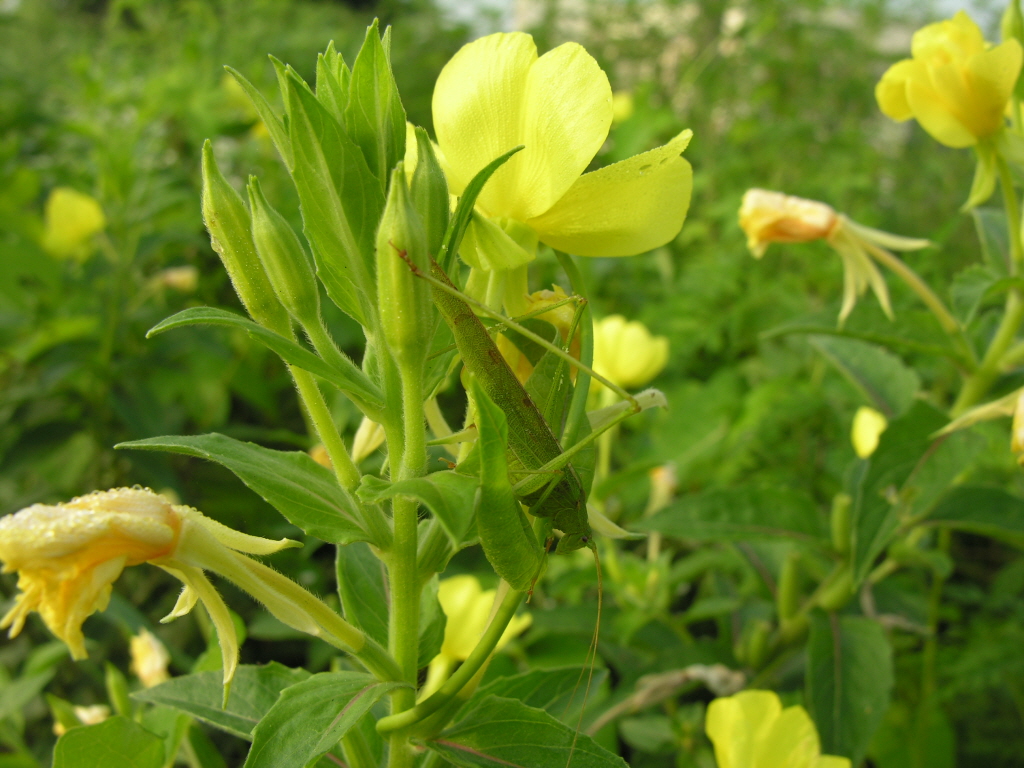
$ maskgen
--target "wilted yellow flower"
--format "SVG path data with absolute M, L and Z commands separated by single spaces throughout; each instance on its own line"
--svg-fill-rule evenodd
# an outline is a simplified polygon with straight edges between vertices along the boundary
M 898 62 L 888 69 L 876 87 L 876 98 L 883 113 L 897 121 L 905 121 L 913 117 L 937 141 L 951 147 L 968 147 L 998 132 L 1005 124 L 1005 111 L 1021 69 L 1023 52 L 1019 42 L 1011 38 L 996 47 L 986 43 L 979 28 L 964 11 L 959 11 L 952 19 L 928 25 L 914 33 L 911 46 L 912 58 Z
M 531 293 L 525 297 L 525 303 L 520 308 L 526 314 L 549 323 L 555 327 L 563 340 L 568 336 L 575 316 L 575 304 L 567 300 L 568 296 L 560 286 L 554 284 L 551 290 L 542 290 Z M 528 358 L 506 336 L 498 334 L 496 341 L 498 348 L 519 380 L 524 384 L 533 372 L 533 366 Z M 569 348 L 569 354 L 578 359 L 580 348 L 580 335 L 575 333 Z M 570 374 L 575 377 L 575 368 Z M 553 308 L 542 312 L 547 307 Z
M 386 438 L 383 426 L 364 416 L 353 439 L 352 460 L 357 465 L 381 446 Z
M 170 661 L 170 656 L 163 644 L 149 630 L 143 629 L 131 638 L 129 647 L 131 659 L 131 669 L 147 689 L 153 687 L 169 680 L 168 665 Z
M 526 146 L 493 175 L 478 198 L 476 214 L 460 253 L 472 266 L 501 271 L 521 266 L 534 258 L 538 239 L 556 249 L 586 256 L 620 256 L 641 253 L 670 241 L 680 230 L 688 207 L 692 184 L 691 166 L 680 157 L 693 132 L 685 131 L 662 147 L 587 174 L 583 173 L 607 138 L 614 112 L 610 82 L 593 57 L 576 43 L 566 43 L 539 57 L 532 36 L 521 32 L 487 35 L 463 47 L 441 71 L 433 96 L 433 118 L 451 193 L 460 195 L 474 175 L 499 156 L 519 145 Z
M 81 626 L 91 613 L 106 608 L 113 584 L 125 566 L 150 562 L 184 582 L 184 590 L 166 621 L 188 613 L 201 598 L 215 626 L 221 644 L 225 684 L 230 680 L 237 664 L 238 642 L 227 607 L 204 573 L 204 569 L 218 572 L 254 596 L 285 624 L 354 652 L 364 645 L 366 638 L 298 585 L 264 565 L 240 553 L 267 555 L 299 543 L 285 539 L 273 541 L 236 532 L 188 507 L 176 505 L 148 489 L 124 488 L 96 492 L 56 506 L 36 504 L 0 520 L 0 556 L 6 573 L 19 572 L 16 604 L 0 622 L 0 628 L 11 627 L 11 637 L 19 634 L 30 611 L 37 610 L 50 630 L 68 645 L 74 659 L 87 656 Z
M 706 733 L 713 743 L 718 768 L 850 768 L 850 761 L 844 757 L 821 755 L 819 738 L 814 724 L 802 706 L 793 706 L 783 709 L 778 696 L 772 691 L 747 690 L 729 697 L 715 699 L 708 707 L 706 721 Z
M 185 266 L 173 267 L 162 270 L 154 276 L 154 281 L 157 285 L 175 290 L 182 293 L 192 293 L 197 289 L 199 275 L 198 270 L 195 266 L 187 265 Z
M 105 721 L 110 715 L 110 708 L 105 705 L 91 705 L 87 706 L 74 706 L 72 710 L 79 723 L 83 725 L 95 725 Z M 58 720 L 53 723 L 53 734 L 59 737 L 68 731 L 66 726 Z
M 44 208 L 44 231 L 42 239 L 42 247 L 55 257 L 85 260 L 91 253 L 90 241 L 93 236 L 105 228 L 106 220 L 102 209 L 97 201 L 88 195 L 66 187 L 57 187 L 50 193 Z
M 614 383 L 625 389 L 634 389 L 646 384 L 662 371 L 668 361 L 668 340 L 664 337 L 652 335 L 645 325 L 638 321 L 627 321 L 622 315 L 610 315 L 601 320 L 595 325 L 594 354 L 594 369 Z
M 851 438 L 855 451 L 860 458 L 865 459 L 872 455 L 876 449 L 881 435 L 888 426 L 888 421 L 882 413 L 868 406 L 861 406 L 855 414 L 852 425 Z
M 887 315 L 893 317 L 887 286 L 875 262 L 879 261 L 889 266 L 898 265 L 908 272 L 904 264 L 885 249 L 905 251 L 921 249 L 931 244 L 926 240 L 901 237 L 860 225 L 823 203 L 777 192 L 753 188 L 745 192 L 739 213 L 739 221 L 748 239 L 748 247 L 755 258 L 761 258 L 770 243 L 800 243 L 823 239 L 842 257 L 844 270 L 844 296 L 839 318 L 843 323 L 854 307 L 858 298 L 870 287 Z
M 447 620 L 442 647 L 438 655 L 431 661 L 421 698 L 426 698 L 443 684 L 456 664 L 467 659 L 479 641 L 487 626 L 495 603 L 496 590 L 483 590 L 478 579 L 470 575 L 461 575 L 440 581 L 438 598 Z M 528 628 L 532 622 L 531 614 L 525 613 L 516 616 L 510 621 L 494 649 L 498 652 L 509 642 Z M 483 667 L 476 677 L 482 677 Z

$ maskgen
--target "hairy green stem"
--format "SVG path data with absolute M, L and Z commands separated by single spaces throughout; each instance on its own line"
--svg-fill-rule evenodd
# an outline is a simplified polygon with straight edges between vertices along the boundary
M 339 484 L 348 491 L 352 491 L 360 482 L 360 473 L 353 463 L 336 427 L 323 395 L 311 374 L 295 366 L 289 366 L 300 396 L 307 410 L 319 437 L 326 449 Z

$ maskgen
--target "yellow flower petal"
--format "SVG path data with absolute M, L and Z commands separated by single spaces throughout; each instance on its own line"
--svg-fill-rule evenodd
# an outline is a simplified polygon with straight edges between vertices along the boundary
M 915 80 L 907 82 L 907 101 L 920 125 L 938 142 L 954 148 L 963 148 L 977 144 L 977 137 L 949 109 L 947 104 L 929 83 L 927 84 Z
M 44 211 L 45 225 L 42 243 L 45 250 L 58 257 L 84 259 L 90 255 L 89 242 L 92 236 L 105 228 L 106 220 L 102 209 L 97 201 L 88 195 L 66 187 L 58 187 L 52 191 L 46 202 Z
M 930 24 L 915 32 L 912 38 L 911 51 L 914 59 L 929 59 L 935 57 L 967 57 L 984 49 L 985 43 L 981 30 L 962 9 L 956 13 L 952 19 Z
M 820 745 L 818 735 L 814 725 L 804 707 L 794 706 L 783 710 L 775 720 L 761 742 L 759 751 L 761 758 L 757 764 L 757 768 L 810 768 L 820 754 Z
M 905 59 L 891 66 L 883 75 L 876 87 L 875 92 L 876 99 L 882 112 L 891 119 L 901 122 L 913 118 L 913 113 L 907 100 L 906 89 L 906 84 L 909 78 L 924 67 L 923 65 L 910 59 Z
M 693 132 L 686 130 L 664 146 L 581 176 L 562 198 L 547 212 L 525 222 L 537 232 L 541 241 L 557 249 L 583 256 L 616 256 L 635 255 L 665 244 L 678 234 L 686 215 L 692 189 L 692 170 L 688 162 L 679 156 L 689 142 Z
M 509 173 L 515 173 L 516 189 L 505 189 L 489 184 L 481 194 L 483 208 L 523 222 L 550 209 L 570 188 L 585 170 L 607 137 L 613 114 L 611 88 L 607 77 L 594 58 L 576 43 L 566 43 L 541 56 L 530 68 L 524 98 L 524 127 L 521 142 L 526 148 L 509 161 Z
M 767 733 L 772 723 L 781 711 L 781 704 L 777 695 L 769 691 L 744 691 L 731 697 L 714 699 L 708 707 L 706 718 L 706 733 L 713 743 L 718 768 L 750 768 L 757 765 L 757 759 L 759 743 Z
M 459 250 L 460 257 L 470 266 L 488 271 L 515 269 L 532 261 L 535 254 L 535 247 L 528 250 L 518 243 L 492 220 L 474 211 Z
M 834 756 L 830 755 L 819 755 L 816 760 L 811 763 L 811 768 L 851 768 L 851 763 L 849 759 L 845 757 Z
M 460 195 L 473 176 L 494 159 L 522 142 L 523 99 L 530 67 L 537 59 L 536 47 L 531 37 L 524 32 L 491 34 L 466 45 L 447 63 L 438 78 L 432 100 L 434 125 L 438 143 L 445 155 L 450 192 Z M 501 188 L 504 194 L 509 181 L 509 172 L 506 167 L 495 174 L 486 186 L 493 189 Z
M 965 76 L 981 113 L 978 118 L 987 133 L 993 133 L 1004 124 L 1004 115 L 1000 105 L 1005 105 L 1011 96 L 1024 60 L 1024 51 L 1017 40 L 1011 39 L 989 50 L 975 54 L 967 61 Z

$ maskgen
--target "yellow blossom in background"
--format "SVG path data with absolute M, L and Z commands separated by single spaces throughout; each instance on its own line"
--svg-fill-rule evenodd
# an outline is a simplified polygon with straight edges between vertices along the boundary
M 470 575 L 462 575 L 441 580 L 438 591 L 438 599 L 447 618 L 444 638 L 440 652 L 430 663 L 426 682 L 419 697 L 426 698 L 440 687 L 458 663 L 466 660 L 478 643 L 488 624 L 495 602 L 496 590 L 483 590 L 478 579 Z M 499 651 L 509 642 L 528 628 L 532 622 L 531 614 L 525 613 L 512 618 L 495 647 L 495 652 Z M 476 677 L 482 677 L 483 667 Z
M 887 285 L 875 262 L 903 265 L 886 249 L 905 251 L 918 250 L 931 244 L 926 240 L 898 236 L 858 224 L 826 204 L 773 191 L 754 188 L 745 192 L 739 212 L 739 222 L 747 237 L 748 248 L 755 258 L 761 258 L 771 243 L 802 243 L 823 239 L 842 257 L 844 272 L 844 294 L 839 316 L 840 323 L 844 322 L 859 299 L 870 286 L 887 317 L 893 317 Z
M 333 469 L 333 465 L 325 446 L 322 444 L 317 444 L 307 451 L 309 455 L 315 462 L 328 469 Z
M 45 204 L 44 213 L 44 230 L 42 238 L 42 247 L 52 255 L 59 258 L 68 258 L 83 261 L 92 254 L 91 238 L 106 227 L 106 220 L 102 209 L 97 201 L 88 195 L 66 187 L 57 187 L 50 194 Z
M 149 630 L 144 629 L 130 639 L 129 649 L 131 658 L 131 669 L 146 688 L 153 687 L 169 680 L 168 665 L 170 661 L 170 656 L 163 644 Z
M 29 613 L 37 610 L 50 630 L 68 645 L 75 659 L 87 656 L 81 627 L 87 616 L 108 606 L 112 585 L 125 567 L 149 561 L 179 579 L 186 586 L 166 621 L 187 614 L 202 599 L 215 626 L 221 646 L 225 684 L 230 681 L 238 661 L 238 642 L 227 606 L 203 572 L 208 569 L 226 577 L 258 599 L 283 623 L 354 652 L 361 649 L 366 638 L 299 586 L 268 567 L 241 554 L 268 555 L 299 543 L 285 539 L 274 541 L 239 533 L 188 507 L 176 505 L 148 489 L 124 488 L 96 492 L 56 506 L 36 504 L 0 520 L 0 555 L 5 573 L 18 572 L 19 593 L 14 605 L 0 623 L 0 628 L 11 627 L 12 638 L 20 632 Z
M 625 256 L 643 252 L 667 243 L 680 231 L 688 207 L 692 184 L 691 166 L 680 157 L 692 134 L 686 130 L 666 145 L 596 171 L 584 172 L 608 136 L 614 113 L 611 85 L 594 58 L 576 43 L 566 43 L 539 57 L 532 37 L 522 32 L 490 34 L 463 47 L 442 70 L 435 88 L 432 105 L 437 138 L 451 192 L 459 196 L 476 173 L 499 156 L 520 145 L 526 146 L 493 175 L 478 199 L 476 212 L 460 253 L 472 266 L 501 271 L 522 266 L 534 258 L 537 240 L 559 250 L 586 256 Z
M 949 147 L 969 147 L 998 132 L 1005 125 L 1005 111 L 1020 72 L 1024 53 L 1019 42 L 1012 38 L 994 47 L 986 42 L 979 28 L 964 11 L 960 11 L 951 19 L 925 26 L 914 34 L 911 45 L 912 58 L 899 61 L 887 70 L 876 87 L 876 98 L 883 113 L 900 122 L 913 118 L 937 141 Z
M 872 455 L 876 449 L 881 435 L 888 426 L 888 421 L 882 413 L 868 406 L 861 406 L 855 414 L 852 425 L 851 440 L 856 453 L 860 458 L 865 459 Z
M 154 276 L 154 281 L 158 286 L 172 289 L 182 293 L 193 293 L 198 286 L 199 273 L 197 268 L 190 265 L 173 267 L 162 270 Z
M 668 340 L 664 337 L 652 335 L 645 325 L 638 321 L 627 321 L 622 315 L 612 315 L 604 318 L 595 324 L 594 369 L 614 383 L 625 389 L 635 389 L 649 382 L 663 370 L 668 360 Z M 595 379 L 594 386 L 601 386 Z
M 772 691 L 749 690 L 712 701 L 707 710 L 706 731 L 713 744 L 718 768 L 850 768 L 850 761 L 844 757 L 821 755 L 819 737 L 813 722 L 802 706 L 793 706 L 783 709 L 778 696 Z
M 632 93 L 628 91 L 618 91 L 613 93 L 612 99 L 613 115 L 612 120 L 613 124 L 618 124 L 627 120 L 633 115 L 635 110 L 634 99 Z

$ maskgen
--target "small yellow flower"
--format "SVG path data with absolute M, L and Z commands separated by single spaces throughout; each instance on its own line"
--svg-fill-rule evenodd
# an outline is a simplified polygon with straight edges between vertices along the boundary
M 854 307 L 858 298 L 870 287 L 887 315 L 891 318 L 892 314 L 887 285 L 875 262 L 892 265 L 897 259 L 885 249 L 905 251 L 921 249 L 931 244 L 926 240 L 901 237 L 861 225 L 838 213 L 832 207 L 820 202 L 755 188 L 745 192 L 739 213 L 739 222 L 748 239 L 748 247 L 755 258 L 761 258 L 770 243 L 800 243 L 823 239 L 842 257 L 844 272 L 844 295 L 839 317 L 840 323 L 844 322 Z
M 202 599 L 215 626 L 221 645 L 225 685 L 231 680 L 238 661 L 238 642 L 228 608 L 203 571 L 210 570 L 226 577 L 258 599 L 283 623 L 355 653 L 365 644 L 365 637 L 305 590 L 272 569 L 241 554 L 268 555 L 299 543 L 285 539 L 273 541 L 240 533 L 206 517 L 191 507 L 175 505 L 148 489 L 122 488 L 96 492 L 57 506 L 36 504 L 0 520 L 0 556 L 5 574 L 17 571 L 20 592 L 13 607 L 0 622 L 0 629 L 11 626 L 10 637 L 19 634 L 29 613 L 37 610 L 50 630 L 68 645 L 75 659 L 87 656 L 81 626 L 88 616 L 107 607 L 113 583 L 125 567 L 150 562 L 179 579 L 186 586 L 165 622 L 187 613 Z
M 162 270 L 154 276 L 154 281 L 158 286 L 172 289 L 181 293 L 193 293 L 198 285 L 199 273 L 197 267 L 187 265 L 185 266 L 173 267 Z
M 634 99 L 632 93 L 628 91 L 617 91 L 612 95 L 613 118 L 613 124 L 618 124 L 627 120 L 633 115 L 635 110 Z
M 466 660 L 472 652 L 487 627 L 495 602 L 496 590 L 483 590 L 478 579 L 470 575 L 461 575 L 440 581 L 438 599 L 447 618 L 444 638 L 440 652 L 430 663 L 426 682 L 420 698 L 425 698 L 439 688 L 450 674 L 456 664 Z M 532 616 L 525 612 L 512 618 L 495 647 L 495 652 L 499 651 L 509 642 L 528 628 L 532 622 Z M 466 688 L 476 688 L 472 681 Z M 482 677 L 483 667 L 476 677 Z
M 668 340 L 664 337 L 652 335 L 645 325 L 638 321 L 627 321 L 622 315 L 611 315 L 600 320 L 595 327 L 594 369 L 614 383 L 625 389 L 635 389 L 647 383 L 663 370 L 668 360 Z
M 911 46 L 912 58 L 899 61 L 887 70 L 876 87 L 876 98 L 883 113 L 900 123 L 913 117 L 937 141 L 949 147 L 969 147 L 998 132 L 1005 124 L 1005 111 L 1020 72 L 1024 53 L 1019 42 L 1012 38 L 995 47 L 986 42 L 979 28 L 964 11 L 959 11 L 952 19 L 928 25 L 914 33 Z
M 851 434 L 851 440 L 856 453 L 860 458 L 865 459 L 872 455 L 877 448 L 881 434 L 888 428 L 888 421 L 882 413 L 868 406 L 861 406 L 857 411 L 853 420 Z
M 364 416 L 354 437 L 352 451 L 352 460 L 357 465 L 380 447 L 384 443 L 385 435 L 383 426 Z
M 802 706 L 793 706 L 783 709 L 777 695 L 770 691 L 748 690 L 729 697 L 715 699 L 708 707 L 706 721 L 706 733 L 713 743 L 718 768 L 850 768 L 850 761 L 844 757 L 821 755 L 819 738 L 815 726 Z
M 147 689 L 153 687 L 169 680 L 168 665 L 170 661 L 170 657 L 164 645 L 148 630 L 142 629 L 139 634 L 131 637 L 129 647 L 131 659 L 131 669 Z
M 109 717 L 111 712 L 109 707 L 105 705 L 90 705 L 88 706 L 74 706 L 72 710 L 75 716 L 81 725 L 95 725 L 103 722 Z M 59 721 L 55 721 L 53 727 L 53 734 L 59 737 L 67 732 L 67 727 Z
M 68 258 L 84 261 L 92 252 L 90 245 L 92 237 L 106 227 L 106 220 L 102 209 L 97 201 L 88 195 L 66 187 L 57 187 L 50 193 L 44 208 L 44 231 L 42 241 L 43 248 L 55 257 Z
M 611 85 L 594 58 L 576 43 L 566 43 L 539 57 L 532 37 L 522 32 L 487 35 L 463 47 L 440 72 L 432 102 L 435 128 L 451 193 L 460 195 L 474 175 L 493 160 L 518 145 L 526 146 L 491 177 L 477 201 L 477 211 L 461 253 L 472 266 L 501 271 L 522 266 L 534 258 L 538 239 L 556 249 L 585 256 L 621 256 L 641 253 L 666 243 L 679 233 L 688 207 L 692 184 L 691 166 L 680 157 L 693 132 L 685 131 L 662 147 L 589 173 L 583 173 L 607 138 L 614 111 Z

